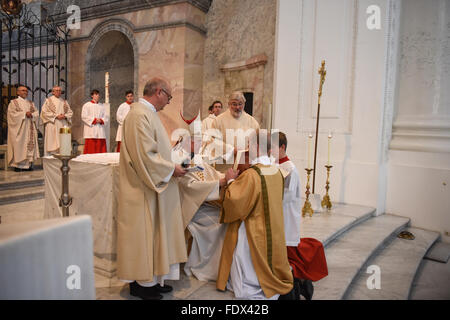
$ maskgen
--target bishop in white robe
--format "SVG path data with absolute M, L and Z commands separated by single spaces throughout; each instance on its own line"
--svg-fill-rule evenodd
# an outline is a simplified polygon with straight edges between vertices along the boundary
M 13 100 L 9 103 L 7 112 L 8 134 L 7 142 L 8 148 L 8 157 L 7 161 L 9 166 L 16 168 L 15 170 L 30 169 L 33 162 L 40 156 L 39 153 L 37 135 L 37 128 L 39 117 L 39 112 L 34 103 L 26 99 L 28 95 L 28 89 L 23 86 L 19 86 L 17 89 L 18 98 Z
M 201 171 L 189 172 L 184 176 L 179 179 L 180 194 L 183 217 L 183 225 L 187 230 L 187 235 L 192 237 L 188 259 L 184 267 L 185 273 L 190 276 L 193 275 L 198 279 L 202 281 L 215 281 L 217 277 L 221 251 L 226 230 L 226 225 L 220 223 L 219 219 L 220 213 L 220 187 L 226 186 L 226 180 L 224 175 L 216 170 L 204 161 L 201 155 L 196 153 L 190 162 L 192 167 L 198 166 L 204 169 Z M 194 143 L 194 139 L 185 136 L 182 143 L 184 148 L 181 150 L 189 159 L 191 154 L 190 149 L 194 155 L 194 145 L 199 147 L 201 143 L 201 134 L 197 137 L 197 143 Z M 179 154 L 176 158 L 183 159 Z
M 62 88 L 56 85 L 52 90 L 53 95 L 45 100 L 41 110 L 41 120 L 45 126 L 44 149 L 45 156 L 47 156 L 59 152 L 60 144 L 59 138 L 60 128 L 71 126 L 71 121 L 73 113 L 67 101 L 61 98 Z

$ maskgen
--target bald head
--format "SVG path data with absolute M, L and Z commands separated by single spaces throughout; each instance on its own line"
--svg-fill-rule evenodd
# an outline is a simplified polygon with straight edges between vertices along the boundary
M 164 79 L 158 77 L 154 77 L 145 84 L 143 95 L 145 100 L 149 102 L 155 107 L 156 111 L 160 111 L 169 103 L 172 98 L 172 89 L 169 83 Z

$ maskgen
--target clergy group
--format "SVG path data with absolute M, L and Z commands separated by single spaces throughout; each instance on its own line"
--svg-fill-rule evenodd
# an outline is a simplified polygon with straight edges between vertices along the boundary
M 202 281 L 215 281 L 218 291 L 230 290 L 239 299 L 297 300 L 302 298 L 311 299 L 313 294 L 313 283 L 328 275 L 323 245 L 316 239 L 300 237 L 301 190 L 299 173 L 287 155 L 287 137 L 283 132 L 266 133 L 260 127 L 259 122 L 244 110 L 246 99 L 241 91 L 232 92 L 228 100 L 228 109 L 224 110 L 221 100 L 214 101 L 209 108 L 209 115 L 201 122 L 198 116 L 191 120 L 185 120 L 190 129 L 173 145 L 157 113 L 170 106 L 172 87 L 167 79 L 154 77 L 145 84 L 142 97 L 136 101 L 132 90 L 124 92 L 125 101 L 117 110 L 118 129 L 116 138 L 117 150 L 120 154 L 117 226 L 117 277 L 128 284 L 131 295 L 147 300 L 159 300 L 174 289 L 165 280 L 179 281 L 181 271 Z M 11 101 L 8 107 L 8 164 L 17 171 L 28 170 L 39 156 L 37 145 L 37 130 L 40 119 L 45 128 L 44 147 L 46 157 L 59 152 L 58 132 L 63 127 L 71 127 L 73 113 L 67 101 L 61 98 L 61 87 L 55 86 L 50 97 L 45 100 L 41 112 L 27 99 L 28 89 L 20 85 L 17 89 L 18 98 Z M 83 125 L 84 153 L 106 153 L 106 138 L 105 125 L 109 120 L 100 99 L 100 91 L 93 89 L 91 93 L 91 100 L 83 105 L 81 115 Z M 229 130 L 240 130 L 247 133 L 244 145 L 239 143 L 239 135 L 226 135 Z

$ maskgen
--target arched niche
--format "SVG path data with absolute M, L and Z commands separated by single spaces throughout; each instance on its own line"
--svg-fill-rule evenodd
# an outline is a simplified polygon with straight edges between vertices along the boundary
M 101 94 L 101 102 L 105 101 L 105 73 L 109 72 L 110 131 L 109 133 L 110 141 L 110 152 L 115 150 L 116 143 L 115 141 L 118 125 L 116 118 L 116 113 L 118 108 L 125 100 L 125 92 L 128 90 L 134 90 L 136 98 L 138 62 L 138 51 L 136 43 L 134 39 L 132 28 L 122 21 L 109 21 L 98 26 L 93 31 L 91 35 L 91 42 L 87 52 L 86 63 L 86 95 L 89 99 L 91 89 L 98 89 Z

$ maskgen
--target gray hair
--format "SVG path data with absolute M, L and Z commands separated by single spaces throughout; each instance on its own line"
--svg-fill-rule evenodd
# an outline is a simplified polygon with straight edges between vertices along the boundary
M 143 95 L 146 96 L 153 96 L 156 92 L 158 88 L 161 88 L 167 90 L 168 83 L 164 79 L 156 77 L 154 77 L 146 83 L 144 88 Z
M 229 97 L 229 101 L 234 100 L 236 100 L 241 101 L 245 103 L 246 101 L 246 100 L 243 93 L 240 91 L 236 91 L 232 93 L 231 94 Z

